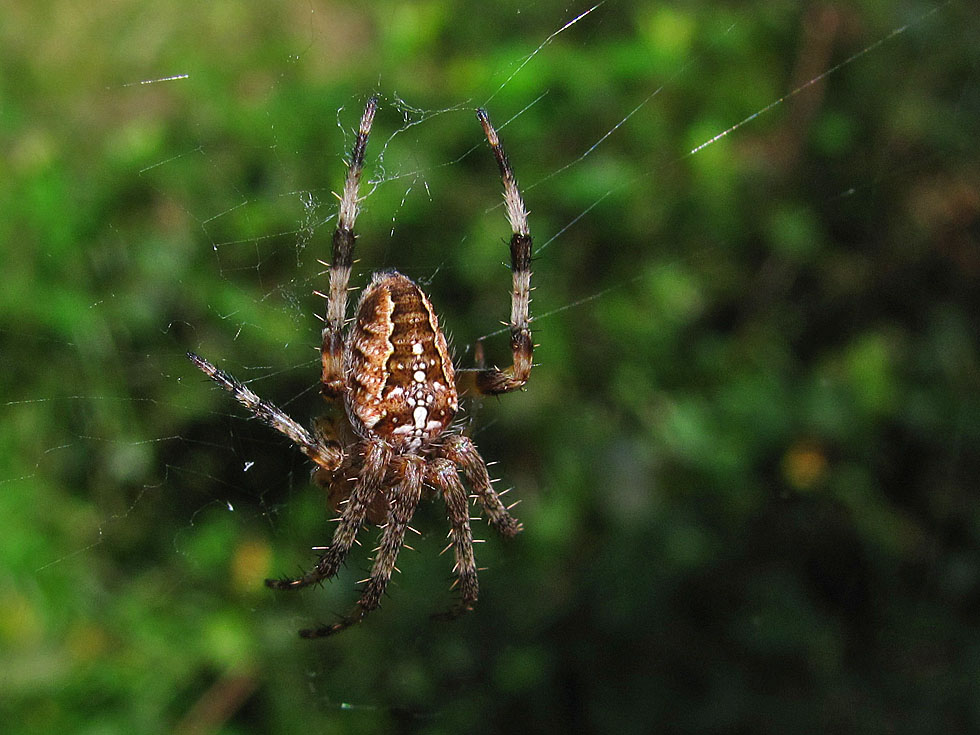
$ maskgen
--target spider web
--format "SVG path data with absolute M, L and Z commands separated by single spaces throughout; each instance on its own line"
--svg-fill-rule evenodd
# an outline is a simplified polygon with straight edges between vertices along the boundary
M 245 611 L 189 625 L 218 672 L 181 690 L 192 706 L 169 712 L 173 722 L 214 727 L 245 704 L 271 669 L 299 671 L 281 682 L 304 682 L 311 708 L 333 714 L 433 723 L 452 716 L 443 708 L 402 711 L 399 695 L 377 691 L 378 680 L 356 662 L 359 648 L 371 663 L 391 653 L 377 640 L 404 632 L 393 620 L 422 619 L 448 600 L 446 557 L 439 558 L 444 524 L 436 506 L 420 509 L 420 536 L 402 559 L 392 598 L 370 621 L 376 635 L 351 630 L 349 647 L 295 651 L 290 636 L 313 619 L 345 611 L 368 562 L 365 548 L 337 582 L 297 600 L 268 599 L 254 582 L 310 560 L 307 546 L 327 541 L 323 499 L 310 487 L 307 462 L 207 384 L 182 357 L 189 348 L 208 357 L 307 424 L 321 410 L 316 391 L 319 299 L 345 158 L 368 91 L 380 92 L 382 104 L 370 145 L 353 285 L 363 285 L 372 271 L 390 266 L 419 281 L 432 294 L 462 364 L 470 364 L 476 339 L 485 339 L 491 360 L 505 362 L 509 276 L 498 178 L 473 115 L 475 106 L 487 106 L 522 183 L 535 236 L 535 333 L 540 346 L 529 393 L 468 408 L 463 418 L 494 470 L 524 498 L 524 510 L 544 527 L 538 542 L 560 537 L 557 497 L 569 457 L 527 446 L 526 427 L 540 428 L 562 398 L 562 383 L 578 372 L 586 386 L 604 385 L 615 356 L 583 348 L 576 340 L 621 312 L 671 306 L 694 318 L 701 296 L 691 291 L 690 274 L 707 269 L 722 279 L 732 242 L 708 240 L 686 250 L 656 234 L 680 220 L 681 229 L 696 227 L 669 190 L 718 186 L 719 210 L 703 214 L 707 222 L 725 223 L 726 189 L 740 185 L 727 172 L 753 148 L 759 156 L 801 156 L 795 134 L 836 87 L 897 84 L 896 75 L 915 75 L 922 61 L 978 28 L 954 1 L 910 3 L 884 17 L 826 8 L 813 10 L 807 33 L 775 36 L 782 15 L 796 12 L 768 4 L 691 16 L 665 7 L 627 13 L 612 1 L 551 8 L 515 4 L 506 21 L 513 34 L 494 45 L 473 45 L 478 72 L 449 99 L 409 86 L 406 74 L 378 62 L 378 77 L 362 86 L 325 88 L 320 81 L 338 66 L 353 78 L 369 32 L 351 9 L 296 5 L 282 22 L 288 47 L 271 61 L 249 58 L 225 107 L 237 111 L 214 121 L 218 107 L 201 96 L 212 88 L 198 80 L 231 61 L 219 50 L 205 68 L 190 49 L 159 58 L 139 50 L 139 34 L 120 39 L 117 58 L 82 71 L 89 95 L 77 95 L 78 77 L 65 78 L 77 98 L 99 99 L 113 141 L 92 162 L 79 155 L 75 165 L 127 181 L 118 208 L 101 223 L 72 222 L 61 239 L 37 243 L 47 263 L 62 263 L 43 296 L 51 306 L 15 309 L 0 334 L 13 369 L 3 405 L 8 460 L 0 467 L 8 517 L 21 519 L 4 543 L 13 575 L 3 581 L 7 608 L 26 642 L 36 642 L 50 625 L 70 629 L 70 642 L 95 662 L 111 647 L 97 621 L 105 597 L 118 594 L 150 609 L 145 623 L 124 620 L 152 639 L 167 620 L 164 609 L 174 600 L 188 619 L 214 574 L 222 574 L 228 608 Z M 940 161 L 913 153 L 891 160 L 881 141 L 864 140 L 846 186 L 819 193 L 821 211 L 843 229 L 876 204 L 876 191 L 923 168 L 949 169 L 962 152 L 951 147 Z M 625 444 L 609 472 L 626 529 L 632 512 L 650 513 L 656 452 Z M 694 121 L 682 100 L 718 77 L 750 72 L 770 86 L 743 90 L 745 99 L 721 98 L 698 109 Z M 487 596 L 506 597 L 506 576 L 520 563 L 495 540 L 478 548 Z M 954 125 L 975 129 L 976 61 L 972 74 L 952 80 Z M 568 80 L 592 71 L 596 114 L 589 120 L 560 120 L 573 106 Z M 24 170 L 53 160 L 52 143 L 41 132 L 20 137 L 12 158 Z M 464 657 L 465 633 L 422 632 L 404 643 L 413 652 L 435 645 L 443 657 Z M 595 223 L 628 211 L 636 242 L 605 242 Z M 78 610 L 48 622 L 25 585 Z M 616 56 L 617 43 L 646 33 L 648 58 Z M 231 651 L 249 626 L 250 610 L 259 628 L 248 656 Z M 410 656 L 398 657 L 386 682 L 413 681 Z M 608 339 L 652 339 L 646 330 L 629 324 Z M 192 14 L 171 31 L 184 44 L 194 41 Z M 582 405 L 580 427 L 604 415 L 603 405 Z M 601 85 L 620 82 L 629 88 L 605 105 Z M 759 282 L 780 291 L 788 274 L 763 272 Z M 55 183 L 22 194 L 23 201 L 53 197 Z M 350 667 L 350 681 L 339 687 L 329 672 L 336 666 Z M 26 692 L 38 679 L 31 673 L 16 676 L 15 692 Z M 145 535 L 165 527 L 169 545 L 146 544 Z M 104 31 L 109 18 L 90 19 L 79 34 Z M 593 48 L 606 54 L 585 68 L 574 62 Z M 621 64 L 636 69 L 636 84 L 610 71 Z M 436 20 L 420 13 L 409 25 L 419 33 Z M 73 579 L 85 580 L 80 600 L 64 592 Z M 50 359 L 65 361 L 55 374 L 33 367 Z M 847 121 L 828 121 L 820 133 L 831 138 Z M 160 20 L 153 11 L 135 11 L 140 25 Z M 641 149 L 636 130 L 660 131 Z M 77 232 L 88 233 L 89 251 L 77 253 Z M 483 624 L 494 625 L 494 604 L 485 601 Z M 42 278 L 15 269 L 25 288 Z M 510 669 L 522 671 L 520 648 L 511 652 Z M 34 496 L 42 511 L 26 510 L 22 497 Z M 80 269 L 88 288 L 73 284 Z

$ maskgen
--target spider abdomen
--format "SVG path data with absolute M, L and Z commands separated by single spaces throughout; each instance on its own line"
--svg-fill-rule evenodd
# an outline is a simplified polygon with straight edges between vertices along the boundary
M 347 407 L 353 424 L 361 435 L 380 436 L 402 451 L 416 451 L 430 442 L 450 424 L 458 408 L 454 372 L 447 344 L 430 301 L 422 290 L 408 278 L 394 271 L 376 273 L 360 300 L 344 354 L 344 372 L 348 388 Z

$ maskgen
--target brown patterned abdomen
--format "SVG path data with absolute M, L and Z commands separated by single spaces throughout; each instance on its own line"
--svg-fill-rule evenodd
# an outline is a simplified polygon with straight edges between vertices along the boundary
M 363 436 L 381 436 L 401 451 L 416 451 L 429 443 L 450 424 L 458 408 L 454 374 L 446 340 L 439 327 L 437 317 L 427 296 L 414 282 L 396 271 L 376 273 L 360 299 L 344 359 L 344 372 L 348 387 L 348 400 L 351 416 L 361 423 L 354 428 Z

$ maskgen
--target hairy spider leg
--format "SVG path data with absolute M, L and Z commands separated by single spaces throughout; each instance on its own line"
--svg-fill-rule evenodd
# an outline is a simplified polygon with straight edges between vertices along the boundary
M 470 372 L 466 387 L 472 387 L 481 394 L 495 395 L 509 392 L 522 388 L 528 380 L 532 367 L 533 347 L 529 316 L 532 242 L 527 220 L 528 213 L 520 193 L 512 167 L 485 110 L 479 108 L 477 115 L 498 165 L 503 186 L 506 215 L 512 230 L 510 245 L 512 277 L 511 314 L 509 323 L 513 364 L 505 370 L 482 367 L 482 347 L 478 353 L 478 368 Z
M 439 454 L 460 467 L 468 483 L 484 511 L 491 526 L 505 537 L 512 537 L 524 530 L 522 524 L 509 513 L 491 483 L 486 464 L 472 440 L 464 435 L 454 435 L 447 438 L 439 450 Z
M 370 576 L 353 611 L 346 617 L 331 625 L 300 631 L 300 636 L 306 638 L 317 638 L 331 635 L 359 622 L 370 612 L 377 608 L 389 582 L 410 521 L 420 500 L 425 472 L 425 462 L 422 458 L 413 456 L 395 457 L 396 471 L 402 476 L 402 480 L 391 495 L 391 501 Z
M 384 481 L 392 455 L 391 447 L 382 440 L 367 440 L 358 449 L 364 452 L 364 461 L 353 490 L 344 507 L 330 546 L 324 552 L 311 571 L 298 578 L 266 579 L 265 583 L 270 588 L 284 590 L 299 589 L 335 576 L 346 558 L 365 519 L 370 502 L 376 494 L 383 491 Z
M 323 436 L 314 437 L 308 431 L 273 404 L 260 398 L 244 384 L 191 351 L 186 354 L 190 361 L 209 377 L 232 394 L 235 399 L 244 406 L 258 419 L 268 426 L 284 435 L 296 444 L 302 452 L 319 466 L 329 471 L 335 471 L 343 462 L 343 452 L 340 444 L 336 439 Z
M 329 272 L 330 289 L 327 298 L 327 309 L 321 349 L 322 369 L 321 390 L 326 399 L 335 400 L 343 396 L 345 387 L 343 368 L 343 330 L 347 308 L 347 290 L 353 262 L 353 252 L 356 238 L 354 227 L 359 210 L 359 186 L 362 173 L 366 148 L 378 101 L 377 96 L 372 96 L 366 104 L 352 150 L 340 202 L 337 224 L 333 237 L 333 252 Z
M 440 619 L 452 619 L 465 612 L 472 610 L 477 600 L 479 590 L 471 529 L 469 519 L 469 505 L 467 493 L 459 478 L 457 468 L 450 460 L 437 458 L 430 461 L 427 474 L 428 481 L 441 492 L 445 500 L 447 516 L 451 526 L 450 535 L 455 557 L 455 571 L 460 592 L 460 598 L 456 605 L 447 613 L 434 616 Z

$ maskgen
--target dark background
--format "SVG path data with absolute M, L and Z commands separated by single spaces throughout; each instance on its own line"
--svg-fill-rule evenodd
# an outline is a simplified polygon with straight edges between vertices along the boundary
M 552 33 L 590 7 L 548 2 L 205 3 L 14 2 L 0 10 L 0 715 L 6 733 L 433 732 L 951 733 L 980 730 L 980 502 L 977 495 L 980 401 L 977 341 L 980 187 L 980 28 L 973 3 L 606 2 L 545 44 Z M 499 180 L 472 109 L 487 103 L 526 192 L 535 244 L 536 369 L 526 392 L 482 403 L 470 429 L 525 523 L 525 534 L 506 542 L 478 522 L 482 596 L 476 612 L 450 625 L 428 619 L 451 602 L 441 502 L 423 505 L 385 607 L 341 637 L 309 644 L 295 632 L 349 609 L 367 565 L 373 530 L 338 581 L 291 597 L 265 590 L 261 579 L 305 567 L 333 529 L 301 455 L 247 415 L 185 361 L 188 348 L 204 354 L 306 423 L 318 413 L 318 298 L 346 150 L 367 95 L 383 96 L 368 159 L 354 286 L 379 267 L 394 267 L 426 284 L 465 366 L 473 343 L 507 319 L 509 279 Z M 508 360 L 506 335 L 486 340 L 491 361 Z M 692 149 L 758 112 L 764 113 L 691 156 Z

